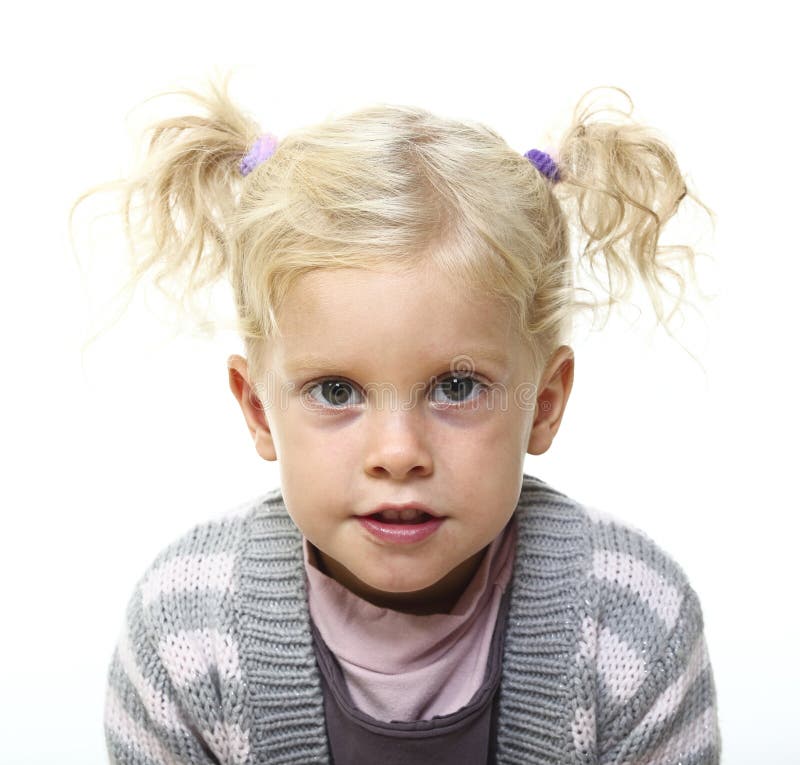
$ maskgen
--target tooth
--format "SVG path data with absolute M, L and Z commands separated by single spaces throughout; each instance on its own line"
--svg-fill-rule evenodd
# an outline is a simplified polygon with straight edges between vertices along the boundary
M 385 510 L 379 515 L 383 518 L 388 521 L 395 521 L 399 520 L 400 516 L 399 511 L 395 510 Z
M 401 511 L 400 516 L 403 521 L 411 521 L 416 519 L 421 513 L 418 509 L 414 508 L 409 508 Z

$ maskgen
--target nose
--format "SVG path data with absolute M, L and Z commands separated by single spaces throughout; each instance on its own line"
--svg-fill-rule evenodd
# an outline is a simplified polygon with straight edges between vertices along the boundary
M 432 454 L 426 438 L 424 416 L 416 406 L 406 410 L 401 409 L 382 411 L 374 411 L 370 413 L 371 420 L 368 427 L 367 444 L 365 459 L 365 471 L 371 476 L 402 479 L 411 474 L 422 476 L 430 474 L 433 469 Z

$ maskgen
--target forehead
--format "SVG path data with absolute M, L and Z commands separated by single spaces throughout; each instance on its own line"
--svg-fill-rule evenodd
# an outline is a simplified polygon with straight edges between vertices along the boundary
M 281 333 L 275 348 L 287 366 L 298 366 L 311 357 L 321 360 L 360 357 L 366 352 L 376 359 L 411 354 L 419 358 L 466 354 L 480 355 L 500 363 L 507 362 L 518 347 L 507 308 L 496 300 L 454 284 L 447 274 L 431 267 L 422 266 L 401 271 L 372 271 L 352 268 L 317 270 L 302 275 L 289 292 L 281 309 L 279 318 Z

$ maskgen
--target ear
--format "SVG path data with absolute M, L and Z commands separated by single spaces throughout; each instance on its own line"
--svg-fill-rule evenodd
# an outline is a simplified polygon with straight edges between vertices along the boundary
M 257 452 L 264 460 L 271 461 L 277 460 L 277 453 L 274 441 L 262 403 L 252 386 L 249 379 L 246 359 L 238 355 L 231 355 L 227 362 L 230 388 L 241 408 Z
M 541 378 L 536 405 L 536 410 L 529 440 L 527 452 L 536 455 L 542 454 L 549 449 L 559 428 L 572 387 L 574 375 L 574 352 L 567 346 L 560 346 L 553 354 Z

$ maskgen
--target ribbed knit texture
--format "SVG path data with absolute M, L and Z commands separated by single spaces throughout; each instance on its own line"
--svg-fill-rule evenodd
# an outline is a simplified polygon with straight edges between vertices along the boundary
M 525 475 L 517 509 L 518 537 L 500 689 L 497 763 L 640 765 L 651 763 L 711 764 L 720 762 L 714 686 L 703 634 L 700 604 L 681 569 L 640 532 L 591 511 L 533 477 Z M 136 585 L 109 671 L 105 719 L 106 741 L 111 762 L 144 765 L 180 763 L 223 763 L 233 765 L 329 762 L 320 677 L 313 651 L 303 572 L 302 537 L 285 511 L 279 490 L 274 490 L 225 518 L 197 526 L 159 555 Z

